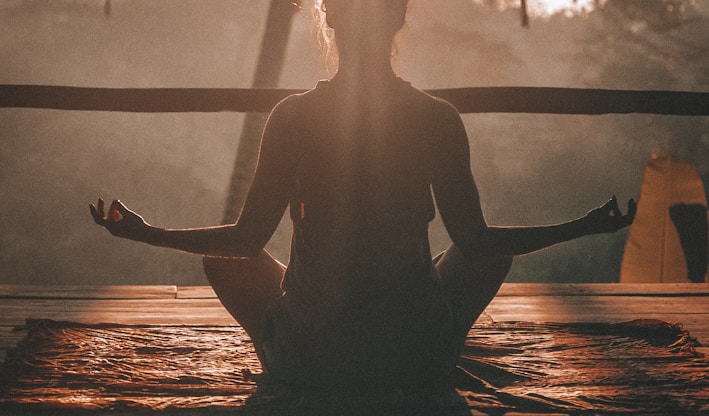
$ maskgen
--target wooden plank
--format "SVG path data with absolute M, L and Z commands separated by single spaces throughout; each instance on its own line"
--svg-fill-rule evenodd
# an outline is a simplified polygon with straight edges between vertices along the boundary
M 606 322 L 611 323 L 629 321 L 637 319 L 656 319 L 680 323 L 684 325 L 692 325 L 695 329 L 704 330 L 708 326 L 705 322 L 709 316 L 705 313 L 681 313 L 645 311 L 636 311 L 632 313 L 621 311 L 609 311 L 600 313 L 597 311 L 579 311 L 571 313 L 562 311 L 553 310 L 513 310 L 489 308 L 485 311 L 493 322 L 518 321 L 569 323 L 590 322 Z
M 622 322 L 637 319 L 657 319 L 665 321 L 681 323 L 685 329 L 703 345 L 709 346 L 709 298 L 705 297 L 609 296 L 526 296 L 515 297 L 495 297 L 484 313 L 494 322 L 515 321 L 552 322 Z
M 563 315 L 567 316 L 576 314 L 583 315 L 596 314 L 600 316 L 610 314 L 631 316 L 648 312 L 678 315 L 703 313 L 709 315 L 709 297 L 653 297 L 619 296 L 612 297 L 600 296 L 552 296 L 512 297 L 496 297 L 487 308 L 488 313 L 502 313 L 522 316 L 530 312 Z M 173 315 L 179 314 L 190 315 L 203 308 L 224 309 L 217 298 L 187 299 L 70 299 L 55 298 L 51 299 L 29 298 L 13 299 L 9 298 L 0 303 L 0 315 L 4 320 L 13 316 L 34 317 L 47 311 L 52 311 L 79 318 L 100 311 L 115 311 L 115 313 L 150 314 L 169 313 Z
M 587 322 L 610 323 L 626 322 L 639 319 L 652 319 L 681 324 L 683 328 L 699 334 L 708 332 L 706 321 L 709 316 L 705 313 L 686 313 L 682 314 L 664 313 L 659 313 L 648 311 L 637 313 L 630 315 L 623 312 L 598 314 L 593 312 L 583 313 L 575 313 L 571 314 L 545 311 L 529 311 L 522 314 L 514 312 L 487 310 L 486 312 L 491 322 L 533 322 L 542 323 L 546 322 L 553 323 L 582 323 Z
M 180 286 L 177 288 L 176 299 L 202 299 L 217 298 L 215 293 L 211 286 Z
M 50 299 L 168 299 L 175 298 L 177 290 L 176 286 L 170 285 L 123 285 L 117 286 L 79 285 L 68 286 L 10 285 L 0 285 L 0 298 L 16 298 L 29 299 L 33 298 Z
M 126 300 L 64 299 L 7 299 L 0 304 L 0 313 L 3 325 L 15 326 L 24 324 L 27 318 L 63 320 L 87 323 L 153 324 L 158 325 L 231 325 L 235 322 L 217 299 L 193 300 L 158 299 Z
M 564 312 L 597 311 L 595 312 L 622 311 L 628 314 L 649 310 L 657 312 L 665 311 L 674 313 L 697 312 L 709 313 L 709 297 L 691 297 L 673 296 L 669 297 L 651 296 L 588 296 L 507 296 L 495 297 L 489 307 L 524 312 L 531 309 Z M 37 308 L 41 309 L 53 305 L 68 310 L 83 310 L 121 308 L 146 309 L 157 309 L 181 307 L 190 307 L 197 308 L 206 306 L 221 307 L 220 301 L 213 296 L 172 299 L 140 298 L 136 299 L 104 298 L 66 298 L 62 297 L 48 298 L 7 298 L 0 306 L 3 309 L 7 308 L 24 311 L 30 313 Z
M 182 286 L 178 287 L 170 285 L 100 286 L 83 285 L 72 286 L 0 285 L 0 298 L 49 298 L 72 299 L 163 299 L 167 298 L 190 299 L 196 299 L 217 298 L 210 286 Z M 522 296 L 601 296 L 709 296 L 709 283 L 643 284 L 618 284 L 614 283 L 604 284 L 569 284 L 559 283 L 555 284 L 535 283 L 504 283 L 498 293 L 497 297 Z
M 193 309 L 216 307 L 222 307 L 218 299 L 101 299 L 48 299 L 30 298 L 28 299 L 7 299 L 0 303 L 0 313 L 18 310 L 28 314 L 48 309 L 64 310 L 68 313 L 75 311 L 113 310 L 120 311 L 128 311 L 138 313 L 142 312 L 179 310 L 180 308 Z
M 554 283 L 550 284 L 544 283 L 504 283 L 497 295 L 502 297 L 515 296 L 549 296 L 553 295 L 564 296 L 590 296 L 594 295 L 613 296 L 709 296 L 709 283 L 640 284 L 597 283 L 579 284 Z M 210 286 L 179 286 L 176 297 L 181 299 L 198 298 L 212 298 L 216 296 Z
M 601 314 L 611 312 L 616 313 L 620 312 L 631 315 L 635 313 L 650 311 L 661 313 L 665 312 L 678 314 L 685 313 L 706 313 L 709 309 L 709 297 L 650 297 L 628 296 L 575 296 L 571 297 L 563 296 L 537 296 L 535 297 L 497 297 L 489 304 L 488 309 L 510 310 L 516 313 L 523 313 L 527 311 L 544 311 L 570 314 L 577 313 L 596 313 Z
M 0 332 L 0 346 L 13 343 L 8 328 L 24 324 L 26 318 L 39 318 L 94 323 L 108 322 L 124 324 L 169 325 L 231 325 L 236 324 L 208 286 L 179 287 L 137 287 L 95 287 L 72 287 L 62 293 L 55 288 L 39 287 L 17 287 L 6 290 L 7 295 L 0 305 L 0 327 L 6 330 Z M 485 311 L 485 318 L 494 321 L 579 322 L 618 322 L 644 318 L 679 322 L 704 344 L 709 346 L 709 296 L 682 295 L 687 287 L 671 285 L 655 285 L 650 289 L 640 286 L 626 290 L 616 290 L 617 285 L 569 285 L 511 284 L 506 286 L 508 291 L 495 298 Z M 156 291 L 163 298 L 147 296 Z M 661 289 L 675 294 L 662 296 Z M 637 294 L 641 289 L 651 293 L 643 295 Z M 124 296 L 144 297 L 120 299 Z M 520 297 L 511 293 L 526 293 Z M 565 293 L 552 296 L 547 293 Z
M 28 318 L 43 318 L 93 323 L 100 322 L 174 324 L 197 323 L 216 326 L 219 322 L 233 322 L 218 300 L 211 298 L 207 299 L 166 299 L 122 300 L 60 299 L 8 299 L 0 304 L 0 314 L 4 325 L 20 325 Z M 485 312 L 495 321 L 519 321 L 530 320 L 552 322 L 606 321 L 611 322 L 651 317 L 657 319 L 672 320 L 688 324 L 691 317 L 701 316 L 702 325 L 709 325 L 709 298 L 604 297 L 600 296 L 574 297 L 553 296 L 539 297 L 501 297 L 494 299 Z
M 593 297 L 583 297 L 583 301 L 573 300 L 580 298 L 551 297 L 518 298 L 507 297 L 494 299 L 485 311 L 490 315 L 501 314 L 523 317 L 531 313 L 564 316 L 581 316 L 596 315 L 600 317 L 608 315 L 623 315 L 631 318 L 646 313 L 679 315 L 690 314 L 706 314 L 709 309 L 709 298 L 661 298 L 660 302 L 655 298 L 621 297 L 615 298 Z M 52 299 L 8 299 L 0 305 L 3 321 L 11 318 L 20 319 L 31 317 L 42 317 L 45 313 L 59 314 L 76 319 L 90 318 L 92 314 L 113 312 L 117 315 L 121 314 L 158 316 L 168 314 L 172 316 L 183 315 L 201 315 L 208 309 L 224 309 L 218 299 L 146 300 L 90 300 L 78 299 L 72 300 Z
M 564 283 L 504 283 L 500 289 L 497 296 L 548 296 L 552 295 L 567 296 L 586 296 L 593 295 L 618 296 L 709 296 L 709 283 L 665 283 L 651 284 L 633 283 L 629 284 L 607 283 L 568 284 Z
M 141 313 L 119 312 L 112 310 L 105 310 L 93 311 L 89 314 L 83 314 L 79 315 L 50 309 L 32 317 L 38 319 L 49 319 L 59 321 L 69 321 L 90 324 L 113 323 L 113 324 L 132 325 L 199 326 L 229 326 L 238 324 L 227 312 L 222 309 L 209 310 L 204 307 L 187 314 L 181 312 L 167 313 Z M 8 317 L 7 322 L 13 325 L 20 326 L 24 324 L 26 319 L 19 316 Z

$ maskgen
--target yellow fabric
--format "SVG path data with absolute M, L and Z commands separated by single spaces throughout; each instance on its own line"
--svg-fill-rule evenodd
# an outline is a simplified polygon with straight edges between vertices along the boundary
M 653 155 L 646 165 L 638 203 L 638 209 L 634 222 L 630 228 L 622 263 L 620 283 L 685 283 L 689 282 L 684 254 L 677 230 L 669 216 L 669 207 L 678 204 L 699 204 L 706 207 L 706 197 L 701 179 L 695 166 L 677 160 L 670 155 Z

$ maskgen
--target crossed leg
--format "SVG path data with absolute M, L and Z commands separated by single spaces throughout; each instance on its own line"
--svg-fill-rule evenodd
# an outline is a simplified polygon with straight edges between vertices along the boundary
M 471 327 L 496 295 L 511 267 L 513 258 L 509 256 L 504 256 L 473 260 L 465 258 L 455 245 L 452 245 L 434 260 L 439 274 L 444 295 L 449 303 L 453 316 L 453 323 L 454 345 L 461 349 Z
M 283 293 L 280 287 L 285 267 L 264 250 L 257 256 L 250 258 L 220 258 L 204 257 L 203 262 L 205 273 L 209 282 L 226 310 L 239 322 L 253 341 L 256 352 L 263 363 L 263 354 L 262 345 L 266 311 Z M 509 271 L 512 263 L 512 257 L 498 257 L 480 260 L 472 260 L 465 258 L 455 245 L 452 245 L 435 260 L 442 287 L 454 317 L 454 345 L 462 348 L 469 329 L 496 294 Z
M 254 343 L 254 347 L 262 363 L 263 359 L 262 343 L 266 311 L 283 293 L 280 287 L 285 267 L 264 250 L 258 256 L 247 258 L 226 258 L 204 257 L 203 262 L 206 277 L 224 307 L 241 325 Z

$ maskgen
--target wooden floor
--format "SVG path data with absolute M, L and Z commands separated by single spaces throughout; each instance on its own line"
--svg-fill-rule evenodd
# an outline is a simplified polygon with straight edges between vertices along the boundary
M 169 325 L 234 325 L 235 321 L 224 310 L 210 287 L 144 286 L 32 286 L 0 285 L 0 362 L 4 361 L 8 350 L 14 347 L 25 335 L 24 331 L 13 330 L 29 318 L 61 320 L 85 323 L 103 323 Z M 505 284 L 480 319 L 484 321 L 569 322 L 620 322 L 638 319 L 656 319 L 681 323 L 701 344 L 700 352 L 709 355 L 709 284 Z M 35 416 L 32 412 L 21 414 Z
M 7 350 L 13 347 L 26 334 L 12 329 L 23 324 L 27 318 L 41 318 L 88 323 L 148 324 L 155 325 L 232 325 L 236 322 L 225 312 L 210 287 L 143 286 L 33 286 L 0 285 L 0 360 L 4 360 Z M 546 322 L 620 322 L 637 319 L 657 319 L 681 323 L 702 345 L 703 353 L 709 351 L 709 284 L 511 284 L 504 284 L 498 295 L 486 310 L 480 320 Z

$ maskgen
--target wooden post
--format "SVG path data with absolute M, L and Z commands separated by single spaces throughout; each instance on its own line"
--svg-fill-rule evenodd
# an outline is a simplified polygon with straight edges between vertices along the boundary
M 521 23 L 523 27 L 529 27 L 529 18 L 527 0 L 521 0 L 521 8 L 520 6 L 521 12 Z
M 276 88 L 283 68 L 294 13 L 298 9 L 297 3 L 289 0 L 271 0 L 257 65 L 252 84 L 253 88 Z M 223 223 L 230 223 L 235 221 L 239 214 L 252 179 L 257 159 L 261 135 L 267 114 L 263 113 L 247 113 L 244 122 L 237 150 L 237 154 L 229 189 Z

